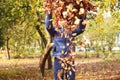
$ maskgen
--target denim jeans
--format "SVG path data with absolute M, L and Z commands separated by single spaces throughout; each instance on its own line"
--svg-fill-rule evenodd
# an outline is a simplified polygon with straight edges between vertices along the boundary
M 75 80 L 75 70 L 74 72 L 72 68 L 70 68 L 71 67 L 68 63 L 66 66 L 68 67 L 69 65 L 69 71 L 68 69 L 65 70 L 61 64 L 61 60 L 55 57 L 54 60 L 54 80 L 71 80 Z M 75 68 L 75 67 L 76 66 L 72 67 Z M 74 65 L 74 62 L 73 63 Z M 62 79 L 60 79 L 60 78 L 61 78 Z

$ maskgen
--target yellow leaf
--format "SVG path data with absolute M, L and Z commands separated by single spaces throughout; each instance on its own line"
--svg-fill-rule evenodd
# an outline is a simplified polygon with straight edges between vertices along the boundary
M 80 23 L 80 19 L 79 19 L 76 17 L 75 16 L 76 19 L 74 23 L 74 24 L 78 25 Z
M 64 51 L 62 49 L 61 54 L 64 54 Z
M 66 8 L 72 11 L 73 5 L 72 4 L 68 4 L 70 5 L 66 6 Z
M 79 11 L 76 9 L 71 10 L 74 12 L 75 12 Z
M 80 8 L 79 15 L 83 14 L 85 12 L 84 8 Z
M 76 36 L 77 34 L 78 33 L 73 33 L 72 36 Z
M 68 67 L 68 70 L 72 69 L 70 68 L 72 67 Z
M 69 71 L 70 76 L 73 74 L 71 73 L 73 72 Z
M 69 43 L 65 44 L 68 46 L 69 46 Z

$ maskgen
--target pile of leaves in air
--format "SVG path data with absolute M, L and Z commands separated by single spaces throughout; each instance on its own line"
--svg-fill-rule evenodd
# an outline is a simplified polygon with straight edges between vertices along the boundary
M 45 3 L 45 8 L 48 8 L 45 10 L 50 10 L 51 8 L 54 15 L 56 20 L 55 19 L 55 24 L 58 26 L 64 27 L 65 29 L 69 29 L 73 30 L 77 27 L 79 26 L 80 22 L 81 19 L 86 17 L 87 12 L 91 10 L 92 11 L 96 10 L 95 9 L 95 6 L 88 0 L 46 0 L 44 1 Z

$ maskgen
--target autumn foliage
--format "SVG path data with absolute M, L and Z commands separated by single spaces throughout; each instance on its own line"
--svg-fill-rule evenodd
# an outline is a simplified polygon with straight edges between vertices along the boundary
M 45 11 L 51 13 L 51 11 L 54 16 L 55 16 L 55 20 L 54 22 L 56 26 L 59 26 L 65 28 L 67 30 L 71 30 L 71 31 L 75 29 L 77 26 L 78 28 L 81 19 L 86 17 L 87 13 L 87 12 L 91 10 L 91 11 L 95 11 L 95 6 L 88 0 L 45 0 L 44 3 Z

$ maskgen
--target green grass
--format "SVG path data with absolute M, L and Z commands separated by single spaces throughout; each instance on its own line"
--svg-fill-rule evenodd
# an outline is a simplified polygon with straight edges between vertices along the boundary
M 41 75 L 39 71 L 39 58 L 34 58 L 32 59 L 16 59 L 6 60 L 0 59 L 0 80 L 43 80 L 43 76 L 42 78 Z M 46 70 L 45 72 L 45 76 L 51 78 L 48 80 L 53 80 L 53 71 L 52 69 L 50 70 Z
M 119 54 L 120 56 L 120 51 L 114 51 L 113 54 Z
M 38 79 L 36 78 L 41 78 L 41 77 L 38 71 L 34 70 L 28 70 L 30 69 L 25 70 L 15 69 L 9 69 L 5 70 L 4 68 L 4 70 L 0 69 L 0 80 L 14 80 L 12 79 L 17 80 L 23 80 L 27 79 L 28 80 L 28 79 L 33 80 L 30 78 Z

